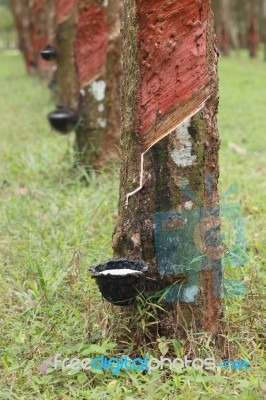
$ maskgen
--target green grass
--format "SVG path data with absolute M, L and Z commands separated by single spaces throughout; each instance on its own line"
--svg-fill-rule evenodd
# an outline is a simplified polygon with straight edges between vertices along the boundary
M 245 280 L 250 292 L 245 299 L 225 299 L 227 342 L 233 359 L 248 359 L 251 365 L 251 371 L 219 371 L 215 374 L 204 372 L 169 373 L 165 370 L 148 375 L 124 372 L 114 377 L 110 372 L 86 374 L 79 372 L 73 374 L 51 370 L 46 376 L 40 376 L 39 367 L 45 359 L 61 352 L 63 356 L 84 358 L 84 354 L 119 354 L 109 340 L 110 332 L 108 317 L 111 307 L 102 301 L 94 283 L 87 273 L 88 266 L 111 257 L 111 237 L 115 221 L 118 189 L 118 172 L 104 173 L 91 177 L 88 186 L 81 180 L 82 170 L 73 171 L 72 145 L 74 136 L 62 137 L 50 131 L 45 115 L 54 108 L 49 92 L 37 79 L 26 76 L 21 58 L 14 53 L 0 54 L 0 69 L 1 92 L 0 103 L 1 116 L 0 127 L 0 284 L 0 335 L 1 367 L 0 399 L 138 399 L 259 399 L 263 398 L 265 328 L 265 252 L 266 195 L 265 184 L 266 171 L 265 142 L 266 67 L 262 61 L 233 56 L 220 62 L 221 95 L 219 121 L 222 142 L 220 160 L 221 169 L 220 188 L 221 194 L 234 182 L 239 189 L 227 199 L 240 202 L 245 216 L 247 243 L 250 258 L 247 266 L 228 271 L 226 275 Z M 199 355 L 213 354 L 208 342 L 204 337 L 194 345 Z M 239 146 L 247 152 L 241 155 L 231 148 L 230 142 Z M 184 347 L 179 343 L 177 354 L 184 355 Z M 168 349 L 163 338 L 159 348 Z M 129 343 L 124 350 L 124 354 L 131 349 Z

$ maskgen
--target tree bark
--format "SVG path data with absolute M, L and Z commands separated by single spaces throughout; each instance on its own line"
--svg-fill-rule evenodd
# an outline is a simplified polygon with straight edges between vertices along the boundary
M 230 8 L 229 1 L 227 0 L 219 0 L 219 3 L 221 15 L 221 33 L 220 48 L 223 55 L 227 56 L 229 55 L 230 47 L 230 33 L 231 29 L 230 12 Z
M 55 25 L 54 0 L 34 0 L 31 2 L 29 2 L 30 6 L 30 31 L 33 50 L 35 63 L 36 63 L 40 77 L 45 78 L 48 82 L 52 77 L 54 72 L 53 67 L 54 64 L 48 63 L 41 58 L 40 55 L 41 50 L 50 42 L 52 41 L 54 36 Z
M 53 75 L 54 71 L 50 64 L 44 61 L 40 56 L 40 50 L 49 43 L 54 41 L 55 29 L 54 0 L 35 0 L 31 1 L 25 0 L 10 0 L 11 9 L 14 15 L 18 33 L 19 41 L 19 47 L 23 53 L 28 73 L 29 72 L 38 71 L 39 75 L 49 81 Z
M 223 55 L 228 56 L 231 48 L 238 50 L 240 46 L 239 39 L 236 27 L 236 23 L 234 15 L 234 4 L 228 0 L 218 0 L 213 2 L 212 6 L 214 11 L 218 46 L 220 51 Z
M 56 12 L 56 37 L 57 59 L 57 70 L 56 74 L 57 90 L 57 101 L 59 105 L 77 110 L 78 108 L 78 95 L 79 89 L 77 72 L 74 53 L 74 49 L 76 30 L 76 10 L 75 1 L 70 1 L 64 2 L 61 0 L 55 0 Z
M 117 224 L 113 237 L 113 249 L 116 257 L 123 257 L 133 260 L 143 260 L 150 264 L 149 278 L 159 279 L 158 252 L 156 248 L 156 235 L 154 223 L 160 212 L 177 212 L 199 207 L 203 210 L 215 210 L 216 218 L 219 213 L 217 185 L 219 172 L 218 161 L 219 139 L 216 120 L 218 99 L 217 58 L 215 42 L 213 15 L 210 9 L 210 1 L 193 2 L 188 0 L 182 2 L 172 1 L 124 0 L 124 16 L 122 34 L 123 74 L 122 93 L 122 158 L 119 207 Z M 158 311 L 158 328 L 155 332 L 168 337 L 185 337 L 188 331 L 198 332 L 207 331 L 215 336 L 219 331 L 219 318 L 221 314 L 221 298 L 215 293 L 221 277 L 221 266 L 219 261 L 204 260 L 208 263 L 199 273 L 198 278 L 199 296 L 196 302 L 164 302 L 165 312 Z M 140 131 L 149 131 L 153 131 L 152 138 L 160 132 L 162 139 L 145 154 L 143 187 L 130 197 L 127 206 L 126 201 L 127 195 L 137 187 L 139 180 L 141 153 L 143 153 Z M 185 98 L 193 85 L 192 98 L 201 85 L 201 80 L 206 72 L 207 78 L 207 91 L 203 107 L 197 112 L 198 106 L 187 112 L 190 100 Z M 177 272 L 169 275 L 159 276 L 162 280 L 160 288 L 165 288 L 182 278 L 182 273 Z M 195 284 L 193 274 L 186 273 L 187 289 Z M 179 107 L 183 107 L 183 120 L 175 119 Z M 134 314 L 135 304 L 125 312 L 129 315 Z M 155 119 L 151 122 L 151 114 Z M 178 121 L 174 127 L 173 121 Z
M 105 6 L 103 1 L 87 0 L 70 1 L 63 4 L 61 0 L 57 0 L 58 28 L 57 32 L 58 64 L 57 80 L 59 104 L 78 110 L 81 120 L 76 130 L 75 151 L 76 162 L 88 169 L 101 167 L 111 158 L 118 155 L 118 145 L 120 134 L 120 102 L 119 98 L 120 76 L 120 19 L 121 5 L 120 0 L 113 0 Z
M 244 4 L 238 0 L 235 0 L 234 4 L 235 24 L 236 22 L 237 32 L 237 39 L 239 44 L 239 48 L 243 49 L 248 47 L 247 44 L 247 34 L 246 36 L 247 29 L 248 19 L 247 17 L 248 13 L 246 1 L 244 1 Z
M 263 31 L 264 47 L 264 59 L 266 62 L 266 0 L 263 0 Z
M 120 132 L 120 69 L 120 20 L 121 4 L 120 0 L 112 0 L 105 6 L 105 2 L 99 2 L 95 0 L 79 1 L 77 35 L 75 46 L 76 61 L 78 68 L 81 91 L 80 98 L 80 110 L 82 118 L 82 122 L 77 130 L 76 139 L 76 149 L 79 162 L 85 167 L 99 169 L 110 159 L 117 157 Z M 84 48 L 86 48 L 87 56 L 84 60 Z
M 19 48 L 24 56 L 26 67 L 28 73 L 32 73 L 35 69 L 36 65 L 31 38 L 30 31 L 30 15 L 29 0 L 10 0 L 10 6 L 13 14 L 17 29 L 18 35 L 19 44 Z
M 248 42 L 250 57 L 253 58 L 257 57 L 259 42 L 259 22 L 258 18 L 259 4 L 258 0 L 253 0 L 248 3 L 249 5 L 249 14 L 248 37 Z

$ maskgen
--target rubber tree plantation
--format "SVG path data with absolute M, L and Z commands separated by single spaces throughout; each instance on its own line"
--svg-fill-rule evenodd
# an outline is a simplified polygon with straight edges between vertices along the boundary
M 56 97 L 59 108 L 49 115 L 49 119 L 54 118 L 53 128 L 57 125 L 57 120 L 61 126 L 64 118 L 65 124 L 59 132 L 68 133 L 74 125 L 69 122 L 69 116 L 74 110 L 79 121 L 76 128 L 75 154 L 77 162 L 88 168 L 101 168 L 110 159 L 118 157 L 120 132 L 120 89 L 121 67 L 120 62 L 121 56 L 120 29 L 121 1 L 117 0 L 110 2 L 94 0 L 35 0 L 31 2 L 11 0 L 11 6 L 15 19 L 19 36 L 20 47 L 24 55 L 28 72 L 38 71 L 40 76 L 50 82 L 56 81 Z
M 109 159 L 117 156 L 120 133 L 120 103 L 119 99 L 120 85 L 120 21 L 121 5 L 120 0 L 115 0 L 111 2 L 106 2 L 94 0 L 86 0 L 68 1 L 56 0 L 57 38 L 57 61 L 58 65 L 57 74 L 58 100 L 60 105 L 74 109 L 78 112 L 80 119 L 76 132 L 76 141 L 75 145 L 78 162 L 89 168 L 93 167 L 97 169 L 103 166 Z
M 158 294 L 162 303 L 155 318 L 157 324 L 153 334 L 179 338 L 186 337 L 188 332 L 211 332 L 214 342 L 220 330 L 220 318 L 222 314 L 221 289 L 222 274 L 221 261 L 223 250 L 219 234 L 220 230 L 219 205 L 217 186 L 219 171 L 218 163 L 219 139 L 217 127 L 218 87 L 217 70 L 217 54 L 211 0 L 155 1 L 124 0 L 124 14 L 122 30 L 123 75 L 122 92 L 122 131 L 121 146 L 122 158 L 118 220 L 113 237 L 114 263 L 98 266 L 97 275 L 118 265 L 118 269 L 130 269 L 128 262 L 134 262 L 132 269 L 144 273 L 146 282 L 142 295 Z M 133 314 L 138 300 L 135 299 L 124 311 L 127 315 Z M 113 285 L 117 279 L 117 291 L 121 290 L 121 275 L 112 271 L 109 275 L 114 274 Z M 137 328 L 132 325 L 132 336 Z
M 259 21 L 258 17 L 259 11 L 259 0 L 253 0 L 247 3 L 248 23 L 248 35 L 247 35 L 249 51 L 251 59 L 252 58 L 257 57 L 258 50 L 260 38 L 259 40 Z
M 219 11 L 221 12 L 216 14 L 220 14 L 220 46 L 219 46 L 223 54 L 223 55 L 227 56 L 229 55 L 230 43 L 231 42 L 233 37 L 231 16 L 230 9 L 230 4 L 229 0 L 219 0 Z
M 24 57 L 25 62 L 28 73 L 32 73 L 36 66 L 36 63 L 34 59 L 33 48 L 31 40 L 30 31 L 30 17 L 29 2 L 26 0 L 10 0 L 10 7 L 13 13 L 14 19 L 17 29 L 18 37 L 18 41 L 19 47 Z
M 36 62 L 39 73 L 42 77 L 47 77 L 48 80 L 51 76 L 52 70 L 48 64 L 40 57 L 40 52 L 43 47 L 53 39 L 54 33 L 54 7 L 53 0 L 44 1 L 42 0 L 35 0 L 30 3 L 30 31 L 33 51 L 34 59 Z
M 58 108 L 49 115 L 52 125 L 65 134 L 76 126 L 75 148 L 78 162 L 89 168 L 100 168 L 111 158 L 117 155 L 120 132 L 120 103 L 122 115 L 121 157 L 122 161 L 117 225 L 113 237 L 114 260 L 93 267 L 93 274 L 105 299 L 117 306 L 123 306 L 121 312 L 133 317 L 141 298 L 151 297 L 158 307 L 152 308 L 155 313 L 149 334 L 151 340 L 157 335 L 180 338 L 187 336 L 188 332 L 211 332 L 214 342 L 221 329 L 222 303 L 221 299 L 222 275 L 221 259 L 224 251 L 220 236 L 220 215 L 217 185 L 219 173 L 218 161 L 219 139 L 217 123 L 218 89 L 217 66 L 218 53 L 216 49 L 213 17 L 210 0 L 192 1 L 124 0 L 122 35 L 123 78 L 121 100 L 119 95 L 120 83 L 120 24 L 121 0 L 108 1 L 88 0 L 57 0 L 45 4 L 40 0 L 35 0 L 30 11 L 25 6 L 25 23 L 21 23 L 21 17 L 16 18 L 28 65 L 35 62 L 38 50 L 46 60 L 39 65 L 57 65 L 56 79 Z M 12 0 L 15 16 L 22 12 L 16 1 Z M 32 26 L 30 39 L 23 28 L 28 23 Z M 68 116 L 68 125 L 62 126 L 62 115 Z M 137 328 L 132 318 L 130 329 L 133 335 Z
M 54 31 L 55 27 L 54 14 L 54 0 L 35 0 L 31 1 L 19 0 L 10 0 L 11 9 L 13 13 L 17 28 L 19 40 L 19 45 L 25 59 L 28 72 L 37 71 L 40 76 L 48 81 L 52 78 L 53 70 L 40 56 L 40 52 L 45 45 L 54 40 Z
M 263 25 L 264 39 L 263 37 L 264 41 L 264 58 L 266 62 L 266 0 L 263 0 Z

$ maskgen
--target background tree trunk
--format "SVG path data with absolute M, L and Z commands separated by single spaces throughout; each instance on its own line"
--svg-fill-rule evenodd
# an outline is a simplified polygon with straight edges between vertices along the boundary
M 119 97 L 120 73 L 120 21 L 121 5 L 120 0 L 114 0 L 105 7 L 105 2 L 94 0 L 80 0 L 62 4 L 62 0 L 57 0 L 57 20 L 58 26 L 57 31 L 58 65 L 57 75 L 58 97 L 60 105 L 78 110 L 81 120 L 76 130 L 75 153 L 77 163 L 89 169 L 102 167 L 106 161 L 118 154 L 118 145 L 120 134 L 120 102 Z
M 47 21 L 46 26 L 46 36 L 47 40 L 46 45 L 50 44 L 51 45 L 55 47 L 56 45 L 56 7 L 55 0 L 46 0 L 46 17 Z M 49 84 L 54 84 L 56 80 L 56 76 L 57 64 L 56 60 L 53 61 L 44 63 L 46 64 L 43 69 L 44 71 L 44 76 L 46 80 Z
M 75 61 L 74 53 L 74 49 L 76 30 L 76 10 L 75 1 L 70 1 L 64 2 L 61 0 L 55 0 L 56 10 L 56 37 L 57 59 L 57 70 L 56 74 L 57 90 L 57 104 L 77 110 L 78 108 L 78 93 L 79 91 L 78 78 Z
M 244 49 L 248 48 L 247 43 L 247 34 L 248 14 L 247 5 L 245 0 L 244 4 L 238 0 L 235 0 L 233 9 L 235 17 L 236 24 L 237 30 L 237 37 L 239 45 L 239 48 Z
M 143 260 L 152 266 L 148 276 L 157 279 L 159 275 L 155 242 L 154 215 L 159 212 L 180 211 L 200 207 L 197 198 L 202 200 L 202 207 L 212 206 L 219 215 L 217 185 L 219 172 L 218 162 L 219 139 L 216 119 L 218 100 L 217 61 L 213 17 L 208 0 L 195 3 L 188 0 L 181 2 L 156 1 L 151 4 L 149 0 L 124 0 L 124 17 L 122 34 L 123 58 L 122 111 L 122 159 L 118 221 L 113 237 L 113 245 L 115 256 L 136 260 Z M 221 314 L 221 299 L 216 293 L 215 285 L 221 278 L 221 267 L 219 261 L 215 263 L 209 262 L 200 273 L 196 284 L 193 274 L 187 274 L 187 289 L 199 285 L 199 296 L 196 302 L 164 302 L 165 312 L 159 311 L 158 319 L 159 323 L 157 333 L 171 337 L 183 337 L 189 331 L 199 332 L 206 331 L 216 335 L 219 330 L 219 318 Z M 169 114 L 161 112 L 166 105 L 169 96 L 174 95 L 176 103 L 184 93 L 180 93 L 180 87 L 188 80 L 193 79 L 186 59 L 193 54 L 197 54 L 198 60 L 199 75 L 204 74 L 204 64 L 200 64 L 206 55 L 208 82 L 207 102 L 199 112 L 194 108 L 192 115 L 151 148 L 145 156 L 144 169 L 144 187 L 129 198 L 129 203 L 126 207 L 126 195 L 137 187 L 139 180 L 141 154 L 142 150 L 138 132 L 140 114 L 147 112 L 147 105 L 152 104 L 156 116 L 155 123 L 161 131 L 167 128 Z M 164 276 L 161 287 L 166 287 L 180 279 L 181 273 L 177 272 L 169 276 Z M 148 82 L 146 102 L 141 93 L 143 82 Z M 163 81 L 170 79 L 166 97 L 162 87 Z M 183 46 L 185 38 L 192 41 L 189 49 Z M 161 54 L 155 58 L 152 54 L 161 48 Z M 206 22 L 203 18 L 204 11 L 209 14 Z M 124 312 L 128 315 L 133 313 L 132 308 Z M 171 81 L 172 77 L 176 77 L 173 86 Z M 203 45 L 206 37 L 207 48 Z
M 258 0 L 252 0 L 248 2 L 249 6 L 249 13 L 248 34 L 248 42 L 250 57 L 253 58 L 257 57 L 258 48 L 259 44 L 259 18 L 258 14 L 259 10 L 259 4 Z
M 30 31 L 33 50 L 34 55 L 34 59 L 37 66 L 39 75 L 43 78 L 46 78 L 48 82 L 53 74 L 52 64 L 45 61 L 40 57 L 40 52 L 50 41 L 54 35 L 55 24 L 54 15 L 54 0 L 33 0 L 30 4 Z
M 215 0 L 212 5 L 215 15 L 215 21 L 218 44 L 219 49 L 223 55 L 228 56 L 231 48 L 238 50 L 240 46 L 237 27 L 236 24 L 236 17 L 234 14 L 234 2 L 227 0 Z
M 36 66 L 30 32 L 30 15 L 29 0 L 10 0 L 10 7 L 14 16 L 15 23 L 17 28 L 19 44 L 19 48 L 23 54 L 27 70 L 30 74 L 34 71 Z
M 33 72 L 33 70 L 37 70 L 40 76 L 46 78 L 49 82 L 54 72 L 50 64 L 44 61 L 40 56 L 41 49 L 54 40 L 55 31 L 54 0 L 35 0 L 31 1 L 25 0 L 10 0 L 10 6 L 13 13 L 18 32 L 19 42 L 19 47 L 23 53 L 25 59 L 28 72 Z
M 222 52 L 225 56 L 229 56 L 230 46 L 230 41 L 231 33 L 230 35 L 231 27 L 231 22 L 230 9 L 229 0 L 219 0 L 219 3 L 221 15 L 221 37 L 220 48 Z
M 266 62 L 266 0 L 263 0 L 263 35 L 264 41 L 263 39 L 264 43 L 264 58 Z
M 75 47 L 76 62 L 78 66 L 81 90 L 80 99 L 80 110 L 82 118 L 82 122 L 77 130 L 76 139 L 76 149 L 79 162 L 86 167 L 101 168 L 109 159 L 118 155 L 118 147 L 120 135 L 120 68 L 120 20 L 121 4 L 120 0 L 113 0 L 108 2 L 107 6 L 96 0 L 79 1 L 77 35 Z M 87 56 L 84 60 L 84 48 L 86 48 Z

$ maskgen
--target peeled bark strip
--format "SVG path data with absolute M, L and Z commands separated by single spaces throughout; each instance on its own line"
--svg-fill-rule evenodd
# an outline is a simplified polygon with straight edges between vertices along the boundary
M 208 96 L 208 80 L 206 64 L 206 29 L 208 9 L 207 1 L 203 2 L 199 10 L 199 5 L 193 1 L 179 2 L 168 2 L 162 3 L 161 0 L 151 2 L 136 2 L 136 15 L 139 24 L 137 30 L 137 60 L 140 71 L 139 76 L 140 80 L 137 93 L 138 101 L 136 128 L 145 151 L 146 150 L 177 127 L 181 123 L 199 109 Z M 156 13 L 156 8 L 161 13 Z
M 78 2 L 78 13 L 75 46 L 75 57 L 78 71 L 80 87 L 84 88 L 90 84 L 90 83 L 103 75 L 105 69 L 106 55 L 106 51 L 108 39 L 108 26 L 104 6 L 95 0 L 91 0 L 85 1 L 83 0 Z
M 122 35 L 124 77 L 122 87 L 122 160 L 118 222 L 113 238 L 113 245 L 115 256 L 136 260 L 143 260 L 152 266 L 149 277 L 157 279 L 159 275 L 155 242 L 154 217 L 157 212 L 168 212 L 209 206 L 219 213 L 217 188 L 219 139 L 216 120 L 218 100 L 217 55 L 215 50 L 213 18 L 209 0 L 196 1 L 192 0 L 151 2 L 147 0 L 124 0 L 124 17 Z M 171 337 L 183 337 L 186 330 L 196 332 L 207 331 L 215 335 L 219 330 L 219 318 L 221 314 L 221 300 L 217 294 L 217 277 L 221 275 L 219 260 L 214 264 L 209 262 L 199 274 L 199 299 L 195 302 L 186 303 L 164 302 L 165 312 L 159 312 L 159 333 Z M 126 195 L 137 187 L 139 180 L 141 154 L 153 145 L 145 155 L 143 188 L 130 197 L 126 206 Z M 163 277 L 162 287 L 166 287 L 180 279 L 180 274 Z
M 120 0 L 111 1 L 105 6 L 105 2 L 100 2 L 96 0 L 78 1 L 78 18 L 75 45 L 75 57 L 81 90 L 80 95 L 80 110 L 82 121 L 77 130 L 76 141 L 76 149 L 79 162 L 86 167 L 100 168 L 106 161 L 118 154 L 118 142 L 120 134 L 120 110 L 119 93 L 120 71 Z

